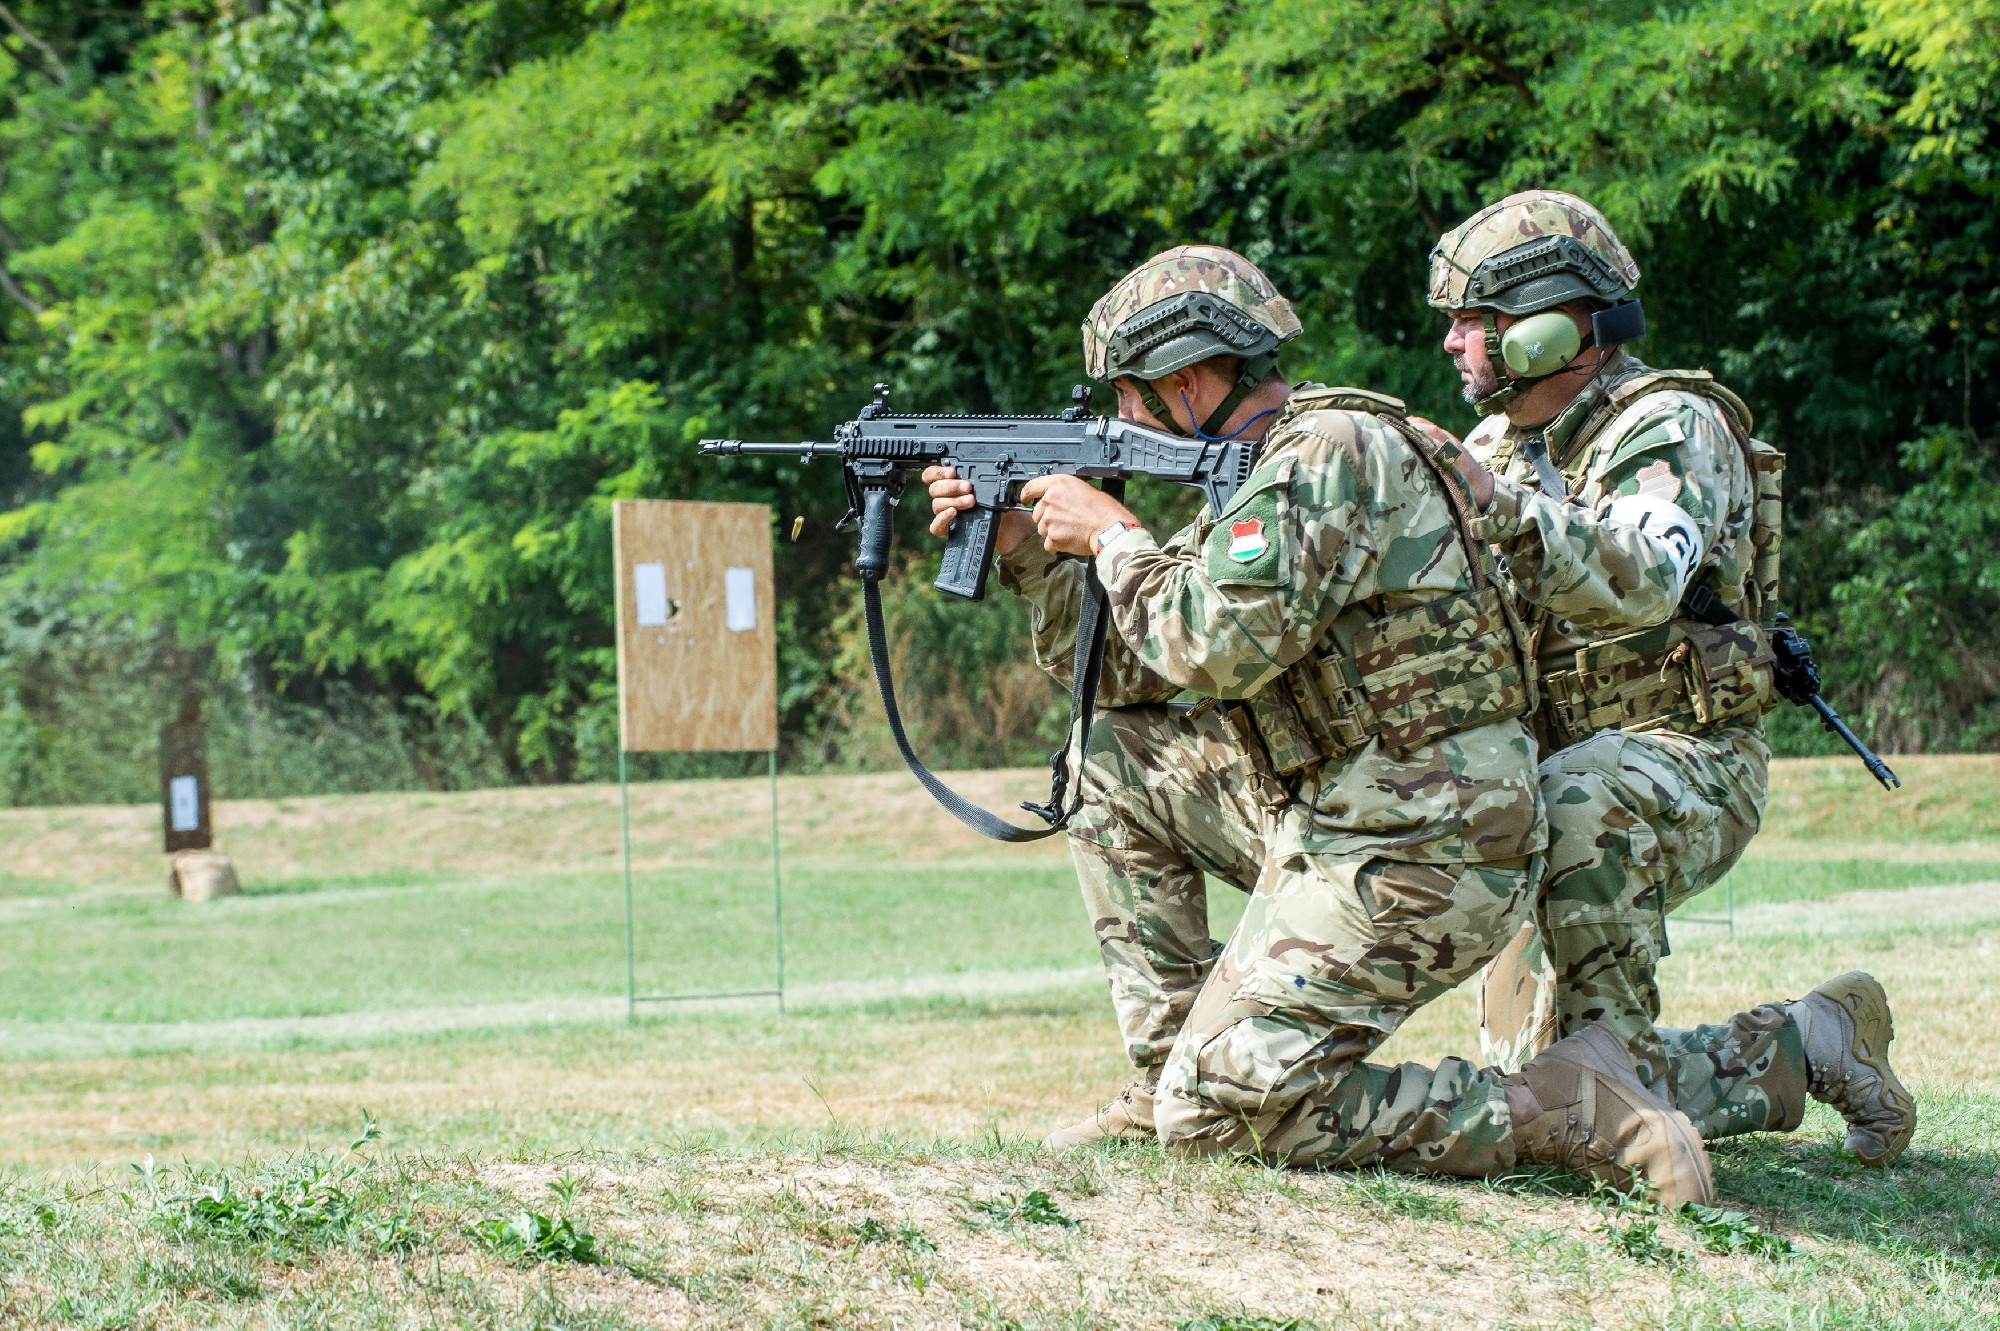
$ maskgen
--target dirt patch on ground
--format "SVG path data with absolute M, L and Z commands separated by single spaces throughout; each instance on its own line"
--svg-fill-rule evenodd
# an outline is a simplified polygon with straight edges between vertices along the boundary
M 853 1160 L 734 1161 L 716 1156 L 653 1167 L 488 1165 L 478 1178 L 532 1206 L 547 1206 L 554 1179 L 576 1177 L 609 1251 L 628 1255 L 641 1276 L 667 1265 L 679 1287 L 737 1287 L 741 1297 L 727 1320 L 786 1322 L 805 1309 L 887 1325 L 998 1324 L 1000 1316 L 1075 1324 L 1168 1328 L 1205 1316 L 1303 1318 L 1321 1326 L 1613 1325 L 1666 1292 L 1662 1274 L 1637 1267 L 1598 1270 L 1603 1216 L 1583 1201 L 1524 1197 L 1509 1189 L 1380 1175 L 1301 1175 L 1237 1165 L 1173 1162 L 1152 1152 L 1067 1159 Z M 692 1312 L 678 1292 L 661 1300 L 632 1269 L 566 1273 L 574 1295 L 679 1326 Z M 1517 1260 L 1521 1246 L 1568 1253 L 1572 1260 L 1534 1265 Z M 745 1287 L 740 1259 L 761 1253 L 760 1274 Z

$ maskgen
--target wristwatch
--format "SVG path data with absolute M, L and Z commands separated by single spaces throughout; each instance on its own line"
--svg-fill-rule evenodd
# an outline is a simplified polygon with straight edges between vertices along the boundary
M 1140 524 L 1121 520 L 1111 524 L 1095 535 L 1092 540 L 1093 553 L 1100 553 L 1110 544 L 1128 531 L 1139 530 Z

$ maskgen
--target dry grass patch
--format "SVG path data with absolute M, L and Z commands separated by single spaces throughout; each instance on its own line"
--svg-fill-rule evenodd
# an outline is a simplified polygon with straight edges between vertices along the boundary
M 505 875 L 607 871 L 618 864 L 618 787 L 599 784 L 444 793 L 327 796 L 274 800 L 220 800 L 213 809 L 218 839 L 237 858 L 249 885 L 298 879 Z M 1883 793 L 1859 764 L 1845 757 L 1775 762 L 1764 844 L 1787 853 L 1852 854 L 1852 847 L 1951 848 L 1952 855 L 2000 852 L 2000 756 L 1896 756 L 1904 788 Z M 785 844 L 818 857 L 868 859 L 893 846 L 898 859 L 923 861 L 964 854 L 1016 863 L 1065 859 L 1061 847 L 998 849 L 944 815 L 906 773 L 781 778 L 781 830 Z M 157 806 L 136 805 L 0 809 L 0 842 L 12 850 L 5 874 L 21 884 L 158 889 L 163 873 Z M 632 786 L 635 863 L 642 871 L 761 852 L 768 835 L 768 791 L 763 778 L 639 783 Z M 980 803 L 1003 809 L 1046 792 L 1046 773 L 1035 769 L 954 773 L 953 782 Z
M 1784 1190 L 1796 1174 L 1811 1181 L 1733 1225 L 1782 1236 L 1763 1251 L 1713 1251 L 1709 1232 L 1677 1217 L 1606 1205 L 1559 1178 L 1525 1177 L 1488 1184 L 1378 1174 L 1296 1174 L 1243 1164 L 1174 1161 L 1150 1146 L 1048 1158 L 1011 1139 L 948 1143 L 830 1133 L 754 1149 L 692 1144 L 652 1151 L 489 1162 L 398 1157 L 371 1164 L 303 1156 L 232 1175 L 201 1171 L 137 1181 L 94 1170 L 0 1189 L 0 1323 L 30 1325 L 212 1326 L 883 1327 L 1259 1328 L 1801 1325 L 1981 1327 L 2000 1312 L 1993 1197 L 1953 1193 L 1956 1238 L 1918 1203 L 1944 1201 L 1953 1161 L 1923 1153 L 1888 1176 L 1840 1174 L 1830 1148 L 1808 1138 L 1723 1161 L 1738 1184 Z M 192 1218 L 199 1199 L 283 1191 L 285 1180 L 332 1168 L 343 1194 L 332 1219 L 262 1226 Z M 493 1245 L 480 1236 L 523 1214 L 587 1237 L 586 1249 Z M 1629 1240 L 1634 1225 L 1651 1226 L 1647 1243 Z

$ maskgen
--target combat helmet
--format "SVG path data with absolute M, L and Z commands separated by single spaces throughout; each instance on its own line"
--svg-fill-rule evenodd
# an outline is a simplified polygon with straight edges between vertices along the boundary
M 1516 376 L 1472 404 L 1483 414 L 1493 414 L 1531 385 L 1563 370 L 1585 347 L 1609 348 L 1644 336 L 1643 310 L 1632 294 L 1640 278 L 1639 266 L 1600 212 L 1582 199 L 1559 191 L 1533 190 L 1513 194 L 1483 209 L 1443 236 L 1431 252 L 1428 304 L 1444 312 L 1478 310 L 1483 317 L 1487 355 L 1497 370 L 1503 365 Z M 1591 333 L 1583 337 L 1556 307 L 1581 297 L 1594 304 Z M 1502 337 L 1495 315 L 1501 313 L 1522 316 Z
M 1229 354 L 1244 359 L 1234 388 L 1195 432 L 1210 438 L 1276 365 L 1278 347 L 1303 331 L 1291 305 L 1256 266 L 1235 251 L 1211 245 L 1183 245 L 1157 254 L 1126 275 L 1096 302 L 1082 326 L 1086 373 L 1101 381 L 1130 375 L 1148 409 L 1177 433 L 1187 433 L 1152 386 L 1152 381 L 1205 359 Z

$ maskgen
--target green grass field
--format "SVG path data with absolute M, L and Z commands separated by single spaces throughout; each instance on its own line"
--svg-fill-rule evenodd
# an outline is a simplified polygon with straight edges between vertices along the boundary
M 1064 852 L 992 848 L 954 826 L 903 776 L 786 780 L 781 795 L 789 1010 L 764 1000 L 649 1009 L 627 1025 L 617 791 L 591 787 L 219 805 L 218 834 L 245 874 L 244 897 L 196 906 L 166 899 L 151 808 L 0 811 L 0 1156 L 0 1326 L 1288 1326 L 1992 1326 L 2000 1315 L 2000 760 L 1904 759 L 1905 791 L 1881 797 L 1857 766 L 1823 759 L 1779 765 L 1767 832 L 1732 879 L 1736 926 L 1681 924 L 1666 969 L 1669 1023 L 1713 1018 L 1859 965 L 1880 974 L 1898 1005 L 1897 1059 L 1926 1116 L 1907 1162 L 1876 1175 L 1841 1161 L 1833 1117 L 1816 1106 L 1798 1135 L 1723 1143 L 1714 1154 L 1731 1222 L 1614 1209 L 1550 1178 L 1471 1184 L 1176 1163 L 1144 1148 L 1054 1162 L 1031 1152 L 1033 1138 L 1116 1089 L 1123 1065 Z M 771 983 L 767 789 L 754 780 L 634 788 L 640 985 L 651 992 Z M 1477 1053 L 1470 993 L 1428 1008 L 1382 1051 L 1387 1060 Z M 968 777 L 986 803 L 1034 792 L 1033 772 Z M 1234 892 L 1214 894 L 1218 933 L 1235 918 Z M 593 1236 L 585 1262 L 562 1219 Z M 367 1114 L 381 1136 L 349 1151 Z M 1684 913 L 1718 916 L 1719 891 Z

